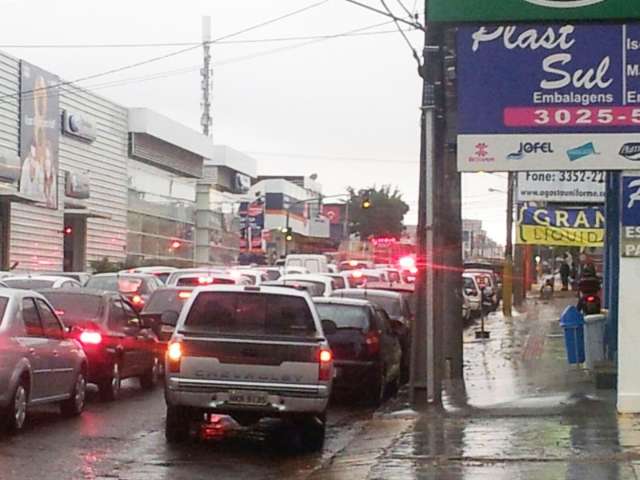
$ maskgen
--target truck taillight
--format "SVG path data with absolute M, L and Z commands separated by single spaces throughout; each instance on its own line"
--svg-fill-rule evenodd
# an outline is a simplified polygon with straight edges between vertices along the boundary
M 379 353 L 380 349 L 380 332 L 376 331 L 372 331 L 367 334 L 365 341 L 366 347 L 368 355 L 374 355 Z
M 327 381 L 331 380 L 332 369 L 333 363 L 333 355 L 331 350 L 325 348 L 321 348 L 318 353 L 319 370 L 319 374 L 318 379 L 321 381 Z
M 167 348 L 167 355 L 168 371 L 172 373 L 176 373 L 180 372 L 181 359 L 183 355 L 182 346 L 180 342 L 170 342 Z

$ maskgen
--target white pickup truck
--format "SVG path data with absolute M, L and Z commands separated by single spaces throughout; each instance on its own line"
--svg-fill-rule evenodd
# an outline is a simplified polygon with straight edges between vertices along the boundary
M 229 415 L 242 425 L 251 425 L 266 417 L 277 417 L 299 426 L 303 445 L 310 450 L 322 449 L 325 434 L 326 412 L 331 392 L 334 373 L 333 357 L 311 298 L 306 292 L 280 287 L 234 286 L 220 285 L 196 289 L 182 310 L 174 333 L 167 348 L 165 394 L 167 406 L 166 437 L 169 442 L 185 441 L 196 423 L 213 414 Z

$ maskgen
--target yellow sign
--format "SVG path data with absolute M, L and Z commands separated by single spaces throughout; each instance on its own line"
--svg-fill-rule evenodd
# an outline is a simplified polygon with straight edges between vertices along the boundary
M 563 246 L 600 247 L 604 245 L 605 225 L 604 213 L 602 207 L 570 208 L 551 208 L 523 207 L 519 209 L 518 226 L 518 232 L 516 243 L 532 245 Z

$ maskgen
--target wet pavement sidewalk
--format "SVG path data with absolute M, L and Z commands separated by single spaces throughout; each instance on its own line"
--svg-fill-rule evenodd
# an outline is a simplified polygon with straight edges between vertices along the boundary
M 490 340 L 476 340 L 473 326 L 465 333 L 465 381 L 447 384 L 442 409 L 416 412 L 410 409 L 402 395 L 368 421 L 363 423 L 351 442 L 310 476 L 314 480 L 337 479 L 542 479 L 640 479 L 640 417 L 617 415 L 615 408 L 615 390 L 597 390 L 588 370 L 567 365 L 561 330 L 558 321 L 563 308 L 575 299 L 565 296 L 545 302 L 530 297 L 526 310 L 507 320 L 499 313 L 490 315 L 486 324 L 491 336 Z

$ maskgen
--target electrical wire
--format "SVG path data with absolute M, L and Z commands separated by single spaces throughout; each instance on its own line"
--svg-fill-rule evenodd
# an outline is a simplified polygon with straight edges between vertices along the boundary
M 390 16 L 392 17 L 397 29 L 403 38 L 410 49 L 412 53 L 413 57 L 416 61 L 420 69 L 422 66 L 422 62 L 418 53 L 408 38 L 403 30 L 400 26 L 398 21 L 390 9 L 387 5 L 385 0 L 380 0 L 383 6 Z
M 411 17 L 412 16 L 412 12 L 406 7 L 402 1 L 403 0 L 397 0 L 397 2 L 406 13 L 407 15 Z M 414 10 L 415 12 L 415 7 Z
M 145 65 L 186 53 L 200 47 L 204 43 L 200 43 L 189 47 L 141 61 L 78 78 L 70 81 L 66 81 L 51 85 L 37 90 L 44 91 L 69 85 L 109 75 Z M 240 35 L 290 17 L 320 6 L 328 2 L 330 0 L 322 0 L 280 16 L 248 27 L 232 33 L 224 35 L 206 43 L 213 43 Z M 15 94 L 9 94 L 0 96 L 0 104 L 6 98 L 15 97 Z M 22 93 L 33 93 L 36 89 L 23 91 Z
M 248 151 L 247 154 L 279 157 L 296 158 L 317 159 L 342 162 L 345 161 L 358 162 L 400 164 L 415 165 L 419 163 L 418 161 L 404 160 L 398 160 L 374 158 L 339 156 L 332 156 L 309 154 L 275 152 L 252 151 Z
M 235 57 L 215 63 L 213 67 L 219 67 L 227 64 L 231 64 L 246 60 L 276 53 L 301 47 L 309 44 L 336 38 L 341 38 L 360 35 L 387 34 L 396 33 L 396 30 L 388 30 L 376 32 L 364 32 L 367 30 L 391 23 L 391 21 L 386 21 L 344 32 L 324 36 L 316 38 L 312 41 L 294 45 L 287 46 L 243 56 Z M 158 79 L 162 79 L 191 72 L 200 71 L 201 65 L 194 65 L 194 66 L 150 74 L 139 77 L 131 77 L 123 79 L 112 80 L 105 83 L 92 84 L 79 86 L 73 85 L 74 87 L 86 89 L 96 90 L 121 86 Z M 34 92 L 23 94 L 23 99 L 33 98 Z M 61 91 L 69 91 L 69 85 L 60 86 Z

